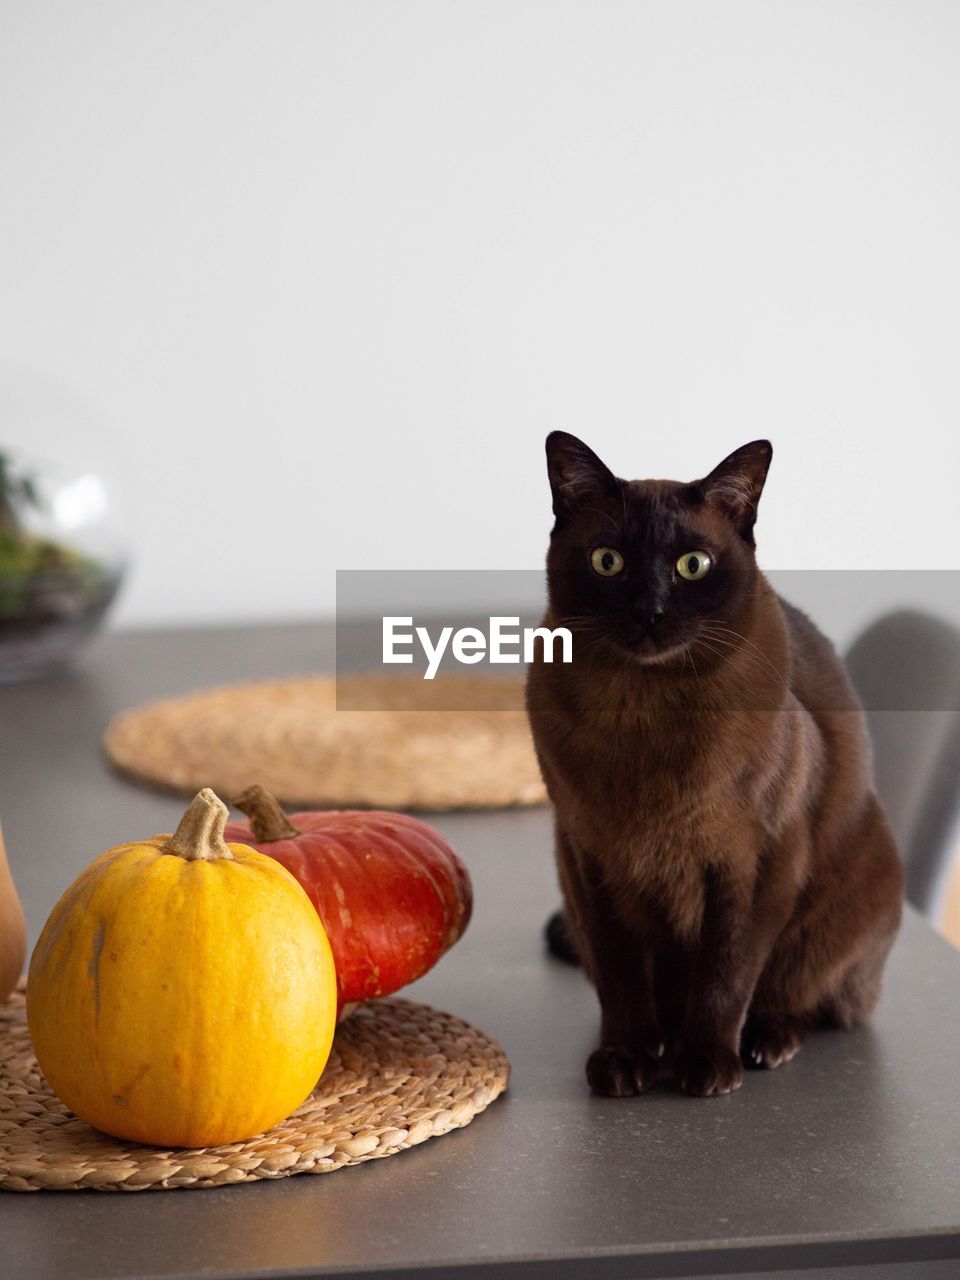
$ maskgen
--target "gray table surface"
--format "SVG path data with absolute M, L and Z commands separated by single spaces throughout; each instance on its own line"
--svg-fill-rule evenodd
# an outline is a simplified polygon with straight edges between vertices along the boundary
M 781 1071 L 749 1074 L 742 1091 L 720 1100 L 690 1100 L 664 1087 L 643 1098 L 618 1101 L 590 1097 L 582 1071 L 598 1022 L 594 996 L 580 973 L 546 958 L 539 927 L 556 898 L 548 811 L 437 815 L 433 820 L 466 860 L 476 885 L 476 914 L 465 939 L 410 993 L 469 1019 L 501 1040 L 514 1066 L 510 1091 L 467 1128 L 395 1157 L 338 1172 L 214 1190 L 136 1193 L 0 1193 L 0 1275 L 31 1277 L 414 1275 L 629 1277 L 764 1273 L 846 1275 L 851 1264 L 870 1264 L 869 1275 L 960 1276 L 960 956 L 911 914 L 891 960 L 885 996 L 870 1029 L 821 1034 Z M 330 668 L 333 642 L 329 628 L 281 627 L 111 635 L 103 639 L 78 670 L 0 691 L 0 812 L 32 939 L 67 882 L 95 855 L 120 840 L 171 829 L 181 804 L 112 776 L 100 753 L 100 733 L 113 712 L 140 701 L 220 681 Z

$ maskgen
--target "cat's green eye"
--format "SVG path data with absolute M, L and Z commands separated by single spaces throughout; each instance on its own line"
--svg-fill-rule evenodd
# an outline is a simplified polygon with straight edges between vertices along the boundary
M 712 560 L 708 553 L 700 550 L 686 553 L 679 558 L 676 564 L 676 569 L 680 576 L 688 581 L 697 581 L 703 578 L 709 571 L 712 566 Z
M 591 563 L 594 570 L 602 576 L 612 577 L 621 572 L 624 566 L 624 559 L 618 551 L 607 547 L 599 547 L 592 552 Z

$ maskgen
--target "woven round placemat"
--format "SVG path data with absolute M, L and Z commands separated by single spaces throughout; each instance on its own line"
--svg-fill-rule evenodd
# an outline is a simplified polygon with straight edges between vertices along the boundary
M 366 807 L 431 810 L 491 808 L 544 803 L 546 797 L 522 704 L 520 681 L 453 676 L 432 685 L 413 679 L 355 676 L 336 681 L 331 677 L 300 677 L 226 686 L 149 704 L 118 715 L 106 729 L 105 744 L 109 758 L 120 770 L 143 782 L 191 795 L 204 785 L 229 798 L 256 782 L 293 807 Z M 357 707 L 376 706 L 376 710 L 343 710 L 344 703 Z
M 186 1187 L 201 1188 L 308 1173 L 322 1173 L 396 1153 L 467 1124 L 507 1088 L 510 1067 L 500 1045 L 464 1021 L 421 1004 L 397 998 L 380 999 L 362 1006 L 338 1028 L 332 1055 L 313 1095 L 285 1122 L 248 1141 L 201 1149 L 164 1149 L 112 1139 L 79 1120 L 51 1093 L 34 1057 L 26 1025 L 22 988 L 0 1010 L 0 1190 L 29 1191 L 44 1189 L 129 1191 Z

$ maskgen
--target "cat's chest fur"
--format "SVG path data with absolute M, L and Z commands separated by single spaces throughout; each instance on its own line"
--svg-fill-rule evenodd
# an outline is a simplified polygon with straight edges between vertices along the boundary
M 707 869 L 722 867 L 748 878 L 752 868 L 732 865 L 746 847 L 755 849 L 801 810 L 811 769 L 801 725 L 791 726 L 790 706 L 769 713 L 722 711 L 636 679 L 598 678 L 595 683 L 543 666 L 530 669 L 528 703 L 542 769 L 557 813 L 576 848 L 594 861 L 614 894 L 629 912 L 639 899 L 661 911 L 680 937 L 695 937 L 702 920 Z

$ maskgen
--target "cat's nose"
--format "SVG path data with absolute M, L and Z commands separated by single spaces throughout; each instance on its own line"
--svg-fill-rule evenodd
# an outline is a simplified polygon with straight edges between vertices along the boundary
M 633 615 L 637 622 L 644 630 L 653 631 L 659 627 L 665 610 L 663 604 L 649 596 L 645 599 L 642 598 L 635 600 L 632 611 Z

